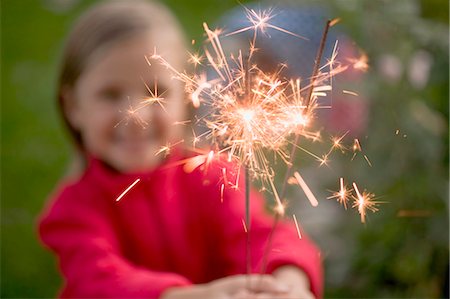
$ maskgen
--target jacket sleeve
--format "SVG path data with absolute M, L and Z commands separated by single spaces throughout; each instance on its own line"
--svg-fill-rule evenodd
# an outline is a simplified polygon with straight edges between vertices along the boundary
M 228 187 L 221 191 L 220 184 L 213 184 L 209 190 L 213 199 L 210 211 L 217 211 L 211 220 L 215 225 L 217 232 L 221 237 L 220 249 L 227 260 L 229 266 L 227 270 L 228 274 L 246 273 L 246 247 L 247 239 L 244 227 L 245 215 L 245 187 L 242 172 L 237 188 Z M 318 299 L 322 296 L 322 268 L 320 254 L 318 249 L 302 231 L 300 239 L 293 221 L 281 220 L 277 225 L 273 236 L 271 248 L 267 256 L 265 273 L 271 273 L 277 268 L 284 265 L 294 265 L 300 268 L 306 273 L 310 280 L 311 290 Z M 250 228 L 251 268 L 253 273 L 261 273 L 263 265 L 263 259 L 267 245 L 269 236 L 272 230 L 274 219 L 265 211 L 263 199 L 259 193 L 252 190 L 250 198 L 251 223 Z
M 58 255 L 60 267 L 65 277 L 65 285 L 60 296 L 64 298 L 158 298 L 165 289 L 172 286 L 178 286 L 191 284 L 187 279 L 174 273 L 155 272 L 134 265 L 127 260 L 121 253 L 118 239 L 108 218 L 108 206 L 97 199 L 86 204 L 91 199 L 78 196 L 66 189 L 57 199 L 42 218 L 39 225 L 39 231 L 42 241 L 53 251 Z

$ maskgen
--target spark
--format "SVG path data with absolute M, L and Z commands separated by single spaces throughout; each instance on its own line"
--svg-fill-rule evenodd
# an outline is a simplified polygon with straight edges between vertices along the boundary
M 359 140 L 360 139 L 355 138 L 353 144 L 352 148 L 353 154 L 353 155 L 351 159 L 353 161 L 356 156 L 359 153 L 357 152 L 362 152 L 362 148 L 360 143 Z M 370 160 L 366 154 L 363 154 L 364 159 L 369 166 L 372 167 L 372 164 Z
M 362 150 L 359 140 L 356 137 L 354 140 L 353 146 L 352 148 L 354 152 L 361 152 Z
M 290 177 L 287 181 L 288 184 L 293 185 L 297 184 L 297 179 L 296 181 L 295 177 Z
M 128 187 L 116 198 L 116 202 L 120 201 L 136 184 L 141 180 L 139 178 L 137 179 Z
M 318 159 L 317 159 L 320 163 L 319 162 L 319 166 L 324 166 L 322 165 L 328 166 L 329 160 L 328 158 L 329 154 L 324 154 L 323 156 Z
M 206 89 L 211 88 L 211 84 L 206 81 L 206 75 L 202 74 L 198 83 L 198 86 L 196 90 L 192 93 L 191 97 L 193 105 L 196 108 L 200 107 L 201 100 L 200 97 L 199 97 L 203 90 Z
M 177 145 L 184 142 L 184 140 L 181 140 L 177 142 L 172 144 L 173 143 L 167 142 L 165 145 L 161 146 L 159 150 L 157 152 L 156 150 L 155 156 L 160 155 L 158 154 L 164 153 L 164 156 L 166 156 L 170 154 L 171 148 L 172 148 Z
M 211 150 L 208 154 L 206 161 L 206 165 L 209 165 L 213 160 L 215 154 L 214 151 Z
M 225 184 L 221 184 L 220 193 L 221 204 L 222 203 L 223 203 L 224 192 Z
M 276 215 L 283 216 L 285 213 L 285 209 L 286 207 L 282 204 L 278 204 L 278 205 L 274 207 L 273 211 L 275 214 Z
M 294 174 L 294 176 L 310 202 L 313 207 L 314 207 L 318 206 L 318 202 L 316 198 L 308 186 L 298 172 L 296 171 Z
M 345 94 L 354 95 L 352 96 L 357 96 L 359 95 L 355 92 L 346 90 L 343 90 L 343 93 Z
M 222 175 L 224 183 L 224 185 L 228 185 L 229 181 L 228 183 L 227 173 L 227 169 L 225 168 L 226 167 L 222 168 Z
M 300 232 L 299 225 L 297 221 L 296 216 L 297 215 L 293 214 L 293 217 L 296 228 L 298 235 L 299 239 L 302 239 L 302 236 Z
M 254 34 L 253 40 L 252 44 L 255 44 L 257 32 L 259 31 L 264 34 L 266 32 L 267 28 L 271 28 L 284 33 L 306 40 L 309 40 L 304 37 L 289 31 L 283 28 L 274 25 L 269 22 L 275 15 L 273 13 L 273 9 L 260 10 L 258 11 L 244 7 L 246 11 L 247 18 L 252 25 L 226 34 L 226 36 L 229 36 L 244 32 L 246 31 L 253 30 Z
M 149 105 L 156 103 L 167 113 L 167 112 L 163 104 L 164 102 L 164 98 L 160 97 L 163 95 L 158 95 L 158 88 L 157 81 L 155 78 L 154 85 L 154 91 L 152 91 L 145 81 L 141 78 L 146 88 L 150 95 L 150 97 L 145 98 L 141 103 L 142 105 L 137 109 L 141 109 Z
M 186 125 L 192 121 L 190 120 L 186 120 L 182 121 L 176 121 L 172 124 L 175 126 L 180 125 Z
M 196 68 L 198 65 L 202 65 L 202 61 L 204 58 L 204 56 L 197 53 L 189 53 L 188 51 L 189 57 L 188 62 L 195 66 Z
M 245 233 L 248 233 L 248 231 L 246 223 L 244 219 L 242 217 L 241 221 L 242 219 L 243 230 L 244 228 Z
M 355 138 L 353 144 L 352 148 L 353 154 L 352 158 L 351 159 L 352 161 L 356 157 L 357 153 L 362 151 L 362 148 L 360 144 L 359 139 Z
M 330 151 L 334 149 L 338 149 L 342 151 L 345 150 L 345 146 L 342 143 L 342 141 L 344 138 L 348 133 L 348 131 L 339 137 L 333 137 L 331 138 L 332 142 L 332 147 Z
M 126 125 L 124 126 L 128 125 L 129 121 L 132 120 L 143 129 L 147 128 L 148 124 L 149 123 L 144 120 L 143 120 L 139 113 L 140 108 L 134 108 L 130 102 L 128 109 L 125 110 L 125 118 L 124 118 L 117 123 L 114 127 L 115 128 L 122 124 L 123 123 Z M 130 101 L 129 97 L 128 100 Z M 121 112 L 123 111 L 118 111 Z
M 192 144 L 193 148 L 195 148 L 197 143 L 201 141 L 202 139 L 202 135 L 203 135 L 205 134 L 197 135 L 195 132 L 193 128 L 191 128 L 192 134 Z
M 340 22 L 341 19 L 339 18 L 335 18 L 334 20 L 333 18 L 330 22 L 330 27 L 331 27 Z
M 183 170 L 187 173 L 191 173 L 192 172 L 201 165 L 202 165 L 206 162 L 207 156 L 208 155 L 198 155 L 189 159 L 185 159 L 187 160 L 182 162 L 184 162 Z
M 367 156 L 367 155 L 364 154 L 364 156 L 363 154 L 364 158 L 370 167 L 372 167 L 372 164 Z
M 356 193 L 356 196 L 353 196 L 354 204 L 353 202 L 352 208 L 357 208 L 359 214 L 360 214 L 362 224 L 363 223 L 365 223 L 366 215 L 366 211 L 369 210 L 373 212 L 379 211 L 377 207 L 378 203 L 379 202 L 373 201 L 374 197 L 374 194 L 365 191 L 361 194 L 355 182 L 353 182 L 353 187 Z
M 344 179 L 341 177 L 339 181 L 340 181 L 340 188 L 338 192 L 333 192 L 332 196 L 327 197 L 327 199 L 331 199 L 336 198 L 337 201 L 347 209 L 347 201 L 349 200 L 350 192 L 344 184 Z
M 369 67 L 368 62 L 368 58 L 367 54 L 363 53 L 357 58 L 349 58 L 348 60 L 352 65 L 355 70 L 358 70 L 363 72 L 367 71 Z

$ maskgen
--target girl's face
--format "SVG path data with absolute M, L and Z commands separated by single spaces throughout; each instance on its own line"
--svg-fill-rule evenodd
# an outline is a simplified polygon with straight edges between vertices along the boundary
M 160 163 L 163 154 L 155 155 L 158 150 L 168 142 L 173 140 L 180 132 L 178 126 L 173 125 L 176 120 L 182 120 L 184 109 L 183 101 L 184 97 L 183 86 L 176 80 L 172 80 L 172 74 L 165 68 L 155 61 L 151 66 L 145 61 L 145 56 L 151 55 L 154 51 L 154 44 L 145 34 L 128 38 L 94 54 L 94 58 L 80 76 L 74 87 L 69 93 L 71 97 L 66 113 L 73 127 L 80 131 L 85 149 L 95 157 L 100 159 L 121 172 L 128 172 L 152 169 Z M 164 53 L 164 49 L 158 48 L 158 52 L 163 54 L 166 60 L 171 61 L 170 52 Z M 147 101 L 154 96 L 161 98 L 160 103 Z M 153 95 L 148 91 L 146 85 L 148 86 Z M 157 83 L 157 95 L 155 88 Z

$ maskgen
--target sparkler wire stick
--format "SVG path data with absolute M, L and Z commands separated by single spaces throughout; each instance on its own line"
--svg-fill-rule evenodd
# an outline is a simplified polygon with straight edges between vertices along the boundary
M 309 90 L 305 105 L 307 110 L 309 109 L 315 83 L 324 49 L 329 29 L 333 23 L 336 23 L 332 20 L 327 20 L 322 36 L 319 48 L 316 57 L 313 71 Z M 267 244 L 263 255 L 261 269 L 260 273 L 263 274 L 266 272 L 268 259 L 268 255 L 272 247 L 274 233 L 282 215 L 277 212 L 275 216 L 272 228 L 269 235 Z M 297 148 L 298 143 L 300 138 L 300 134 L 296 134 L 296 135 L 290 155 L 285 176 L 280 195 L 280 199 L 284 198 L 288 180 L 292 173 L 294 158 Z
M 247 227 L 246 236 L 246 270 L 247 274 L 251 274 L 251 255 L 250 244 L 251 246 L 250 237 L 250 229 L 251 231 L 250 224 L 250 187 L 249 168 L 245 167 L 245 192 L 246 224 L 246 229 Z
M 246 236 L 246 273 L 249 274 L 251 273 L 251 252 L 250 247 L 251 249 L 250 230 L 251 230 L 250 223 L 251 219 L 250 218 L 250 185 L 251 187 L 250 181 L 249 166 L 245 165 L 245 191 L 246 225 L 247 229 Z M 248 100 L 249 98 L 251 87 L 250 69 L 250 55 L 245 60 L 245 78 L 246 82 L 245 95 L 245 99 L 243 100 Z
M 315 84 L 316 78 L 319 70 L 321 58 L 322 58 L 323 52 L 325 45 L 329 29 L 331 25 L 332 21 L 333 20 L 327 20 L 321 40 L 320 44 L 319 49 L 316 56 L 314 68 L 313 73 L 311 77 L 312 82 L 311 82 L 309 91 L 308 96 L 306 99 L 306 105 L 307 109 L 308 109 L 312 96 L 313 91 Z

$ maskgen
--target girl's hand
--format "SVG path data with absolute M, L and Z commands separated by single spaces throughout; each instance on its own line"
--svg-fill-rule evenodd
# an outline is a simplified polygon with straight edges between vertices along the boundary
M 283 295 L 287 294 L 289 290 L 288 286 L 271 275 L 260 275 L 252 274 L 250 275 L 236 275 L 223 278 L 204 284 L 193 285 L 188 287 L 173 287 L 168 289 L 162 294 L 161 299 L 192 299 L 202 298 L 215 299 L 226 299 L 271 298 L 277 298 L 278 295 Z
M 289 288 L 288 292 L 283 294 L 280 296 L 274 298 L 291 299 L 316 299 L 310 289 L 310 284 L 309 280 L 307 276 L 300 268 L 293 266 L 282 266 L 274 271 L 273 274 L 276 280 L 283 284 L 288 286 Z M 266 298 L 265 296 L 261 298 Z

